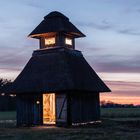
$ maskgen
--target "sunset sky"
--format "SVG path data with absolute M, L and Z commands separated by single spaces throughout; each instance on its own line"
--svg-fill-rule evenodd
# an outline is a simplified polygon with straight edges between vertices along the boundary
M 23 68 L 28 61 L 32 54 L 33 50 L 38 49 L 38 40 L 27 38 L 27 36 L 43 19 L 43 17 L 52 11 L 57 11 L 61 12 L 69 18 L 71 22 L 81 30 L 86 36 L 85 38 L 77 39 L 76 42 L 76 49 L 81 50 L 83 54 L 89 63 L 110 88 L 112 91 L 112 93 L 101 93 L 101 100 L 108 100 L 113 101 L 117 103 L 127 103 L 140 104 L 140 0 L 68 0 L 70 1 L 62 0 L 6 0 L 2 1 L 1 0 L 0 9 L 0 77 L 14 80 Z

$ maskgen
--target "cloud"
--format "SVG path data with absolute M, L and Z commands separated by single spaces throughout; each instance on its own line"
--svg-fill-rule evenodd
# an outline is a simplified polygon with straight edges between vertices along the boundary
M 79 40 L 81 41 L 77 41 L 76 44 L 76 49 L 79 50 L 83 50 L 81 51 L 85 54 L 83 55 L 90 56 L 90 53 L 92 56 L 93 52 L 101 52 L 106 50 L 106 48 L 104 47 L 98 46 L 94 44 L 94 41 L 92 44 L 87 41 L 85 41 Z
M 40 9 L 44 7 L 41 3 L 40 1 L 40 3 L 33 1 L 27 1 L 25 4 L 28 6 L 35 8 L 39 8 Z
M 139 55 L 132 56 L 127 58 L 125 55 L 124 58 L 120 55 L 120 57 L 119 59 L 119 55 L 115 56 L 111 55 L 111 56 L 109 55 L 95 56 L 93 61 L 93 55 L 91 56 L 87 56 L 88 61 L 89 60 L 92 67 L 99 72 L 115 72 L 119 73 L 123 72 L 134 73 L 140 73 L 140 59 Z
M 46 3 L 46 1 L 42 2 L 34 0 L 35 1 L 31 0 L 21 0 L 23 1 L 16 0 L 16 3 L 22 4 L 23 7 L 23 5 L 26 6 L 30 6 L 27 8 L 35 8 L 36 10 L 39 9 L 39 10 L 45 7 L 44 3 Z
M 116 32 L 117 33 L 128 35 L 131 35 L 140 36 L 140 31 L 136 29 L 134 28 L 136 27 L 127 27 L 126 25 L 126 27 L 122 29 L 122 27 L 120 26 L 121 24 L 120 22 L 120 25 L 115 24 L 112 23 L 106 20 L 102 20 L 102 21 L 97 23 L 93 22 L 77 22 L 77 25 L 90 28 L 100 30 L 107 31 L 107 30 Z
M 25 50 L 25 47 L 15 48 L 17 47 L 13 48 L 15 47 L 0 47 L 0 52 L 1 50 L 0 57 L 0 69 L 5 68 L 11 69 L 16 68 L 22 68 L 26 63 L 29 58 L 30 56 L 31 58 L 31 48 L 26 48 Z
M 118 32 L 122 34 L 133 35 L 138 35 L 139 36 L 140 35 L 140 31 L 139 31 L 132 29 L 129 28 L 129 29 L 118 30 Z
M 90 22 L 77 22 L 77 25 L 82 26 L 83 26 L 86 27 L 84 26 L 89 27 L 95 29 L 103 30 L 107 30 L 112 28 L 111 24 L 106 20 L 102 20 L 100 23 Z
M 16 79 L 14 78 L 17 77 L 21 70 L 22 69 L 1 69 L 0 67 L 0 78 L 8 79 L 12 80 Z
M 95 66 L 96 66 L 97 70 L 100 72 L 119 72 L 117 73 L 122 72 L 127 72 L 140 73 L 140 67 L 139 63 L 134 62 L 134 60 L 131 64 L 131 60 L 130 62 L 122 61 L 118 62 L 116 61 L 112 61 L 110 62 L 97 62 Z M 134 66 L 133 62 L 134 63 L 136 64 Z
M 112 91 L 110 94 L 106 93 L 99 94 L 101 95 L 101 100 L 107 100 L 105 101 L 109 100 L 117 103 L 127 103 L 140 104 L 140 96 L 139 98 L 140 92 L 140 82 L 128 82 L 124 81 L 126 82 L 118 81 L 106 81 L 106 83 Z

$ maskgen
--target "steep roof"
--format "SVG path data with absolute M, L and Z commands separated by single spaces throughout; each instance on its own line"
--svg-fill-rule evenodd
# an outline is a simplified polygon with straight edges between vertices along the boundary
M 75 90 L 73 91 L 78 91 L 99 92 L 109 92 L 110 90 L 98 76 L 95 72 L 87 62 L 80 51 L 65 49 L 67 48 L 55 48 L 57 49 L 43 50 L 39 50 L 34 52 L 33 55 L 23 70 L 15 80 L 12 87 L 12 92 L 16 93 L 43 92 L 51 92 L 68 91 Z
M 60 32 L 66 33 L 75 37 L 84 37 L 85 35 L 74 26 L 69 20 L 69 18 L 68 18 L 61 13 L 56 11 L 50 13 L 46 16 L 45 16 L 43 21 L 29 34 L 29 37 L 38 38 L 40 38 L 40 36 L 50 34 L 54 34 Z

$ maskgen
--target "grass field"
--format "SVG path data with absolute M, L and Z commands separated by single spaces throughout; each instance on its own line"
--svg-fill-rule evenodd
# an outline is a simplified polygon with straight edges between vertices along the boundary
M 39 140 L 90 140 L 140 140 L 140 108 L 121 108 L 113 109 L 110 108 L 106 109 L 101 109 L 102 121 L 103 122 L 95 125 L 93 125 L 74 127 L 65 128 L 49 127 L 45 126 L 28 128 L 16 128 L 15 125 L 15 119 L 16 113 L 14 112 L 0 112 L 0 123 L 1 121 L 0 128 L 0 140 Z M 7 121 L 9 120 L 14 120 L 12 121 Z
M 104 118 L 140 118 L 140 108 L 102 108 L 101 111 L 101 116 Z
M 12 111 L 14 112 L 0 112 L 0 120 L 15 120 L 16 118 L 16 112 Z

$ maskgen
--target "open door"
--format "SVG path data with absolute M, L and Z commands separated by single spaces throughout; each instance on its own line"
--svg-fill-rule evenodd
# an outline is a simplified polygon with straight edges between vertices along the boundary
M 55 94 L 54 93 L 48 94 L 50 93 L 46 94 L 43 94 L 43 124 L 55 124 L 56 123 L 55 112 L 56 114 L 55 103 Z

